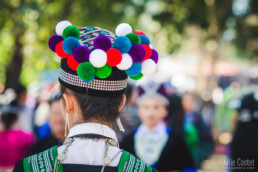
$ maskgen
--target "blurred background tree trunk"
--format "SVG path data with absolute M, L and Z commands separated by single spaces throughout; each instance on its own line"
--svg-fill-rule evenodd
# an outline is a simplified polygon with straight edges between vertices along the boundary
M 20 82 L 20 77 L 24 60 L 23 47 L 24 49 L 24 41 L 22 41 L 26 31 L 25 27 L 21 28 L 17 28 L 15 29 L 13 37 L 14 37 L 13 53 L 10 61 L 6 68 L 5 79 L 6 77 L 5 86 L 5 90 L 9 88 L 15 88 Z M 72 10 L 73 1 L 71 0 L 64 0 L 62 4 L 62 8 L 63 10 L 61 11 L 59 16 L 60 20 L 69 20 L 67 19 L 70 15 Z M 29 8 L 29 5 L 21 2 L 20 7 L 23 8 Z M 26 25 L 27 24 L 23 21 L 16 21 L 18 22 L 22 22 L 21 26 L 22 25 Z M 36 5 L 40 7 L 40 4 L 36 4 Z M 22 10 L 22 12 L 26 12 L 26 10 Z M 37 8 L 43 10 L 45 9 L 39 8 Z M 30 75 L 29 72 L 28 75 Z
M 218 0 L 205 0 L 209 22 L 208 31 L 208 40 L 209 38 L 211 42 L 212 41 L 210 45 L 212 46 L 210 50 L 212 73 L 210 77 L 208 79 L 207 88 L 205 89 L 209 89 L 212 90 L 218 86 L 218 79 L 215 73 L 215 64 L 219 57 L 220 59 L 220 43 L 223 31 L 225 30 L 227 19 L 231 10 L 232 4 L 232 0 L 222 0 L 224 1 Z
M 7 65 L 6 74 L 6 78 L 5 89 L 10 88 L 14 88 L 18 85 L 21 71 L 22 70 L 23 58 L 23 54 L 22 50 L 23 46 L 22 41 L 21 43 L 22 35 L 25 33 L 21 32 L 18 32 L 20 33 L 15 34 L 15 41 L 13 50 L 13 54 L 10 62 L 8 66 Z

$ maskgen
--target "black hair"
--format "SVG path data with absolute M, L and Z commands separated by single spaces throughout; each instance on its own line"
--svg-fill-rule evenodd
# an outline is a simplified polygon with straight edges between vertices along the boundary
M 10 105 L 14 107 L 18 107 L 19 105 L 19 99 L 22 93 L 26 92 L 27 91 L 26 87 L 25 87 L 21 84 L 19 83 L 14 89 L 16 96 L 16 98 L 10 102 Z
M 20 83 L 14 88 L 16 89 L 14 89 L 17 96 L 18 98 L 20 95 L 20 94 L 26 91 L 27 91 L 26 87 L 25 87 Z
M 244 96 L 243 97 L 241 100 L 241 106 L 237 109 L 238 111 L 239 112 L 243 110 L 248 110 L 253 113 L 253 112 L 258 111 L 258 102 L 255 98 L 255 97 L 254 93 L 249 93 L 251 94 L 248 94 Z
M 169 113 L 167 114 L 169 114 L 167 118 L 168 122 L 174 131 L 183 135 L 184 135 L 183 123 L 184 113 L 184 112 L 181 99 L 182 99 L 181 96 L 180 96 L 176 94 L 172 94 L 169 98 L 169 105 L 168 109 Z
M 3 114 L 2 112 L 1 118 L 2 124 L 3 122 L 4 130 L 6 131 L 10 130 L 10 129 L 15 122 L 17 121 L 18 117 L 18 115 L 16 113 L 12 112 L 4 112 Z
M 258 110 L 258 102 L 255 98 L 255 94 L 253 93 L 249 93 L 251 94 L 248 94 L 242 97 L 241 101 L 241 105 L 237 110 L 240 116 L 241 116 L 241 112 L 245 111 L 247 110 L 250 114 L 251 119 L 250 120 L 249 122 L 251 123 L 255 123 L 258 124 L 258 120 L 257 117 L 254 117 L 255 112 L 257 112 Z M 241 121 L 240 122 L 241 124 Z
M 86 95 L 86 91 L 85 90 L 85 94 L 75 92 L 71 90 L 70 89 L 71 92 L 75 97 L 81 109 L 83 118 L 85 122 L 89 121 L 93 119 L 110 123 L 115 121 L 116 119 L 119 115 L 119 106 L 120 106 L 123 99 L 123 94 L 113 98 L 107 97 L 97 97 Z M 67 92 L 67 88 L 61 85 L 60 88 L 60 92 L 61 96 L 65 93 L 70 94 Z
M 134 89 L 134 85 L 133 85 L 129 83 L 128 82 L 126 89 L 125 90 L 125 94 L 128 101 L 132 95 Z

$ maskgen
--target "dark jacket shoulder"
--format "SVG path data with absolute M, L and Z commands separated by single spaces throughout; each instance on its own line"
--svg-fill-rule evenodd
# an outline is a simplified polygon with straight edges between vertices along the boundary
M 194 167 L 194 162 L 189 150 L 182 136 L 172 130 L 169 135 L 168 141 L 167 142 L 164 148 L 156 165 L 157 170 L 162 171 L 181 170 L 188 167 Z M 131 134 L 124 138 L 120 145 L 120 148 L 125 150 L 134 155 L 137 157 L 134 146 L 134 141 L 135 143 L 134 137 L 135 133 L 131 133 Z
M 36 154 L 44 151 L 45 150 L 46 150 L 52 147 L 60 144 L 62 142 L 60 141 L 52 135 L 51 135 L 49 136 L 48 137 L 41 140 L 36 141 L 29 149 L 27 152 L 26 156 L 28 156 Z
M 23 160 L 20 161 L 16 163 L 14 168 L 13 171 L 14 172 L 24 172 L 23 164 Z

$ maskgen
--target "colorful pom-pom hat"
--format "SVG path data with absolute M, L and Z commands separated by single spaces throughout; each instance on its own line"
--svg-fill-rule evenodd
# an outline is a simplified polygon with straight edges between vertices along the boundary
M 152 75 L 156 70 L 156 65 L 158 61 L 158 52 L 151 48 L 151 47 L 149 38 L 140 30 L 133 31 L 131 26 L 129 24 L 123 23 L 117 26 L 116 30 L 116 34 L 98 27 L 86 27 L 79 29 L 67 21 L 60 21 L 56 27 L 56 34 L 51 37 L 48 44 L 50 49 L 58 55 L 61 59 L 61 64 L 59 74 L 59 80 L 62 85 L 78 93 L 87 93 L 91 96 L 110 97 L 115 97 L 124 93 L 127 83 L 128 76 L 132 79 L 136 80 L 140 79 L 145 75 Z

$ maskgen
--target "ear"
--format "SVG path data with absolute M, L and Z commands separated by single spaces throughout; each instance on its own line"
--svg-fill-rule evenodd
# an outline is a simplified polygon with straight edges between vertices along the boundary
M 66 113 L 73 113 L 74 109 L 74 105 L 73 96 L 72 96 L 68 94 L 64 93 L 63 95 L 66 111 Z
M 124 93 L 123 96 L 122 101 L 119 107 L 119 112 L 122 110 L 126 102 L 126 97 Z

